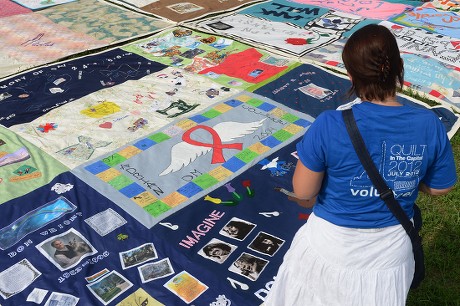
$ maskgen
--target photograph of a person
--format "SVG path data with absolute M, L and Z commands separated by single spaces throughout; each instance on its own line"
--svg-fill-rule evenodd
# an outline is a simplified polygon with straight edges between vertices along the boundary
M 273 256 L 279 249 L 283 244 L 284 242 L 285 241 L 277 237 L 264 232 L 259 232 L 259 233 L 253 241 L 249 244 L 248 248 L 257 252 L 262 253 L 266 255 Z
M 235 260 L 228 270 L 235 273 L 240 275 L 253 281 L 257 280 L 261 273 L 268 263 L 268 261 L 259 257 L 254 256 L 248 253 L 243 252 L 237 260 Z
M 198 251 L 198 254 L 205 258 L 219 263 L 223 263 L 229 256 L 237 247 L 233 245 L 220 240 L 215 238 L 214 237 L 211 241 Z
M 71 229 L 61 234 L 49 238 L 36 246 L 38 250 L 60 270 L 63 271 L 71 268 L 75 266 L 84 258 L 97 253 L 97 251 L 82 234 L 72 228 Z
M 220 231 L 219 233 L 224 236 L 232 238 L 241 241 L 245 239 L 249 234 L 256 226 L 256 224 L 251 223 L 247 221 L 240 219 L 236 217 L 233 217 Z

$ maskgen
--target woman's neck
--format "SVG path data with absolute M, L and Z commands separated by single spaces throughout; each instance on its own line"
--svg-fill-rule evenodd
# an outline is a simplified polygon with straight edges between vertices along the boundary
M 373 99 L 375 100 L 369 100 L 369 102 L 380 105 L 389 106 L 402 106 L 402 104 L 397 101 L 396 96 L 390 96 L 392 97 L 388 97 L 383 100 Z

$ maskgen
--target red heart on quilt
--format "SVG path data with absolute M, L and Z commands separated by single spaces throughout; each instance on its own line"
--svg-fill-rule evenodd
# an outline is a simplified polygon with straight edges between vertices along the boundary
M 111 129 L 112 127 L 112 123 L 110 122 L 105 122 L 101 124 L 100 123 L 99 127 L 107 129 Z

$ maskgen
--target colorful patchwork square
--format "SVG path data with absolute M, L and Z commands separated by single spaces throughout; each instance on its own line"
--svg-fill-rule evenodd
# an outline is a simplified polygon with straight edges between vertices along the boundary
M 203 189 L 195 183 L 194 182 L 190 182 L 185 185 L 179 188 L 177 191 L 181 194 L 189 198 L 202 191 Z
M 127 159 L 128 159 L 142 152 L 142 150 L 141 150 L 135 146 L 129 146 L 124 149 L 118 152 L 121 156 Z
M 233 172 L 237 172 L 238 170 L 242 168 L 246 165 L 241 159 L 234 157 L 232 157 L 223 164 L 221 165 L 224 167 L 229 170 Z
M 148 137 L 150 139 L 157 143 L 160 143 L 171 138 L 171 137 L 163 133 L 156 133 Z
M 169 206 L 172 207 L 174 207 L 180 204 L 181 203 L 185 202 L 188 198 L 178 192 L 173 192 L 167 196 L 163 198 L 162 197 L 162 202 L 163 202 Z
M 147 138 L 145 138 L 133 144 L 133 146 L 134 146 L 141 150 L 145 150 L 151 147 L 157 143 L 152 140 Z
M 255 159 L 258 155 L 257 153 L 250 150 L 250 149 L 246 149 L 236 154 L 235 157 L 236 157 L 246 163 L 246 164 L 249 163 Z
M 193 180 L 194 183 L 198 186 L 203 189 L 203 190 L 212 186 L 219 182 L 219 181 L 207 173 L 200 176 Z
M 145 191 L 145 189 L 136 183 L 133 183 L 119 190 L 122 194 L 129 198 L 131 198 L 135 196 L 140 194 Z
M 154 217 L 157 217 L 171 209 L 168 205 L 159 200 L 155 202 L 145 207 L 144 206 L 144 210 Z
M 133 183 L 129 178 L 123 175 L 120 175 L 116 177 L 109 181 L 108 182 L 111 186 L 118 190 L 120 190 L 125 187 Z
M 221 166 L 219 166 L 209 172 L 209 174 L 217 180 L 220 181 L 222 181 L 230 177 L 233 173 L 227 169 Z
M 138 205 L 142 207 L 144 207 L 157 201 L 159 199 L 156 197 L 151 193 L 147 191 L 144 192 L 133 197 L 132 198 L 133 201 Z
M 85 167 L 86 170 L 92 174 L 94 174 L 94 175 L 109 169 L 111 167 L 105 163 L 101 161 L 98 161 Z
M 262 140 L 261 141 L 262 144 L 271 148 L 273 148 L 281 144 L 283 142 L 272 136 L 270 136 Z
M 103 161 L 103 162 L 107 164 L 107 165 L 112 167 L 117 165 L 125 161 L 128 158 L 126 158 L 121 155 L 117 153 L 114 154 L 109 156 L 101 160 Z
M 261 110 L 268 112 L 269 112 L 276 108 L 277 107 L 272 104 L 265 102 L 260 104 L 257 107 Z
M 121 175 L 121 172 L 118 170 L 114 168 L 108 168 L 108 169 L 97 174 L 96 175 L 97 177 L 103 181 L 108 182 L 116 178 L 116 177 Z

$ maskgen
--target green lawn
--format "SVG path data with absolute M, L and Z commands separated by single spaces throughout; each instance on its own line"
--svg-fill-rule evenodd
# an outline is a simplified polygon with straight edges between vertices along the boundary
M 418 203 L 422 211 L 423 221 L 423 228 L 421 233 L 424 243 L 426 271 L 427 275 L 421 286 L 417 289 L 410 292 L 407 305 L 411 306 L 428 305 L 438 306 L 445 305 L 460 305 L 460 185 L 458 182 L 454 189 L 447 195 L 435 197 L 421 194 L 418 199 Z M 457 173 L 460 173 L 460 131 L 451 140 L 456 162 Z

